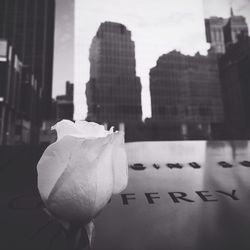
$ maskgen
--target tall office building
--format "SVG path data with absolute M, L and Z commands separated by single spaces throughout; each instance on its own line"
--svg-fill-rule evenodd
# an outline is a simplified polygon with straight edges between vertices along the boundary
M 227 47 L 231 45 L 229 44 L 233 44 L 237 43 L 238 39 L 238 36 L 243 34 L 247 36 L 248 34 L 248 28 L 245 17 L 241 16 L 237 16 L 233 15 L 233 12 L 231 12 L 231 16 L 228 20 L 227 24 L 225 25 L 223 29 L 224 33 L 225 45 Z
M 95 122 L 112 124 L 141 121 L 142 117 L 141 100 L 141 85 L 139 77 L 136 76 L 136 71 L 135 48 L 134 41 L 131 40 L 131 32 L 122 24 L 111 22 L 103 22 L 100 26 L 91 44 L 89 57 L 90 65 L 90 79 L 86 87 L 86 93 L 88 109 L 88 114 L 87 119 Z
M 224 54 L 226 50 L 226 46 L 230 43 L 236 43 L 237 41 L 237 36 L 242 33 L 246 34 L 247 36 L 248 32 L 248 29 L 246 21 L 244 17 L 240 16 L 234 15 L 232 8 L 231 9 L 231 15 L 229 18 L 213 17 L 212 17 L 205 19 L 206 39 L 211 45 L 211 47 L 215 53 L 220 54 Z
M 18 56 L 13 49 L 5 39 L 0 39 L 0 145 L 5 144 L 13 144 L 18 140 L 18 136 L 15 132 L 16 130 L 16 126 L 15 117 L 20 116 L 22 112 L 21 107 L 21 97 L 22 89 L 21 80 L 21 76 L 25 73 L 22 62 L 19 60 Z
M 41 109 L 43 117 L 47 117 L 50 110 L 52 86 L 53 55 L 54 37 L 55 2 L 56 0 L 0 0 L 0 38 L 7 39 L 8 42 L 15 50 L 20 59 L 28 70 L 35 76 L 40 92 L 42 98 Z
M 249 72 L 250 66 L 250 40 L 249 36 L 243 34 L 238 37 L 238 42 L 227 47 L 226 52 L 219 60 L 221 82 L 223 98 L 225 110 L 225 116 L 226 128 L 228 129 L 228 133 L 232 138 L 237 139 L 250 138 L 250 76 Z
M 10 134 L 9 127 L 14 126 L 13 130 L 20 134 L 20 127 L 25 126 L 29 132 L 29 137 L 28 141 L 32 143 L 37 143 L 42 118 L 48 118 L 50 114 L 51 106 L 52 76 L 53 62 L 54 30 L 55 0 L 0 0 L 0 39 L 6 41 L 7 45 L 7 52 L 8 56 L 7 61 L 21 62 L 20 65 L 18 87 L 17 89 L 20 96 L 12 94 L 13 86 L 10 84 L 17 82 L 10 80 L 13 78 L 12 71 L 4 73 L 9 80 L 5 82 L 7 91 L 9 88 L 11 93 L 2 93 L 5 97 L 2 104 L 1 123 L 5 124 L 1 129 L 3 135 Z M 21 100 L 17 102 L 20 107 L 14 107 L 19 112 L 12 112 L 14 109 L 8 101 L 11 94 L 14 99 L 18 96 Z M 12 55 L 16 56 L 12 60 Z
M 209 135 L 211 131 L 210 125 L 214 123 L 219 123 L 223 121 L 223 115 L 221 97 L 219 78 L 216 57 L 213 53 L 207 56 L 203 56 L 198 53 L 194 56 L 186 56 L 177 51 L 173 51 L 163 55 L 159 58 L 155 67 L 150 70 L 150 87 L 152 110 L 152 121 L 163 123 L 179 127 L 179 131 L 183 136 L 188 134 L 191 130 L 204 131 Z

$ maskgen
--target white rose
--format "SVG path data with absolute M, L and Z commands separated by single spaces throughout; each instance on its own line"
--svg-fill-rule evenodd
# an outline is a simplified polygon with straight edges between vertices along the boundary
M 74 123 L 68 120 L 62 120 L 55 125 L 52 129 L 56 129 L 58 137 L 57 141 L 49 146 L 45 151 L 37 165 L 38 177 L 38 188 L 42 199 L 49 213 L 63 223 L 72 223 L 84 225 L 91 223 L 92 219 L 101 211 L 108 202 L 112 195 L 120 192 L 127 186 L 128 178 L 128 167 L 127 158 L 124 146 L 124 134 L 121 132 L 106 131 L 103 126 L 95 123 L 83 121 L 77 121 Z M 92 229 L 93 224 L 89 225 Z

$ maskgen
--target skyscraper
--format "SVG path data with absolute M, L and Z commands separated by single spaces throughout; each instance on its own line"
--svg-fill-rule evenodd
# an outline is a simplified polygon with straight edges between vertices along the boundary
M 55 4 L 55 0 L 0 0 L 0 39 L 7 41 L 9 58 L 15 53 L 15 58 L 14 62 L 20 62 L 20 67 L 19 80 L 6 82 L 7 88 L 11 88 L 11 83 L 16 82 L 19 84 L 17 89 L 20 94 L 17 106 L 13 109 L 7 99 L 9 95 L 14 96 L 13 101 L 15 96 L 13 93 L 3 93 L 6 97 L 2 106 L 2 123 L 6 125 L 1 128 L 4 135 L 9 132 L 7 127 L 13 127 L 13 131 L 21 131 L 20 126 L 25 123 L 25 127 L 29 130 L 29 137 L 28 141 L 35 143 L 38 141 L 39 129 L 42 118 L 48 118 L 51 108 L 52 75 L 53 63 L 54 28 Z M 10 71 L 7 78 L 11 79 L 14 77 Z
M 248 34 L 248 27 L 246 22 L 245 17 L 241 16 L 237 16 L 233 15 L 233 12 L 231 12 L 231 16 L 228 20 L 227 24 L 225 25 L 223 29 L 224 33 L 225 46 L 227 47 L 228 46 L 231 44 L 233 44 L 237 43 L 238 39 L 238 36 L 242 34 L 247 36 Z
M 8 43 L 13 47 L 16 53 L 25 66 L 36 78 L 42 100 L 41 106 L 42 116 L 47 117 L 49 113 L 51 101 L 52 83 L 53 59 L 54 33 L 55 4 L 55 0 L 0 0 L 0 38 L 7 39 Z
M 224 54 L 226 50 L 226 46 L 230 43 L 236 43 L 237 41 L 237 36 L 242 33 L 246 34 L 247 36 L 248 32 L 248 29 L 246 21 L 244 17 L 240 16 L 234 15 L 232 8 L 231 9 L 231 15 L 229 18 L 213 17 L 212 17 L 205 19 L 206 36 L 207 42 L 211 43 L 211 48 L 213 49 L 215 53 L 220 54 Z
M 229 136 L 235 139 L 243 139 L 250 138 L 250 76 L 249 72 L 250 66 L 250 39 L 248 35 L 241 34 L 238 38 L 238 42 L 227 47 L 226 52 L 219 60 L 221 82 L 223 98 L 225 110 L 225 120 L 226 124 L 227 132 Z
M 158 60 L 156 66 L 150 70 L 150 88 L 152 108 L 152 121 L 163 123 L 170 125 L 179 126 L 180 133 L 188 135 L 191 130 L 202 131 L 207 133 L 208 136 L 211 133 L 210 128 L 211 123 L 219 123 L 223 121 L 223 115 L 221 97 L 219 78 L 216 57 L 213 53 L 207 56 L 203 56 L 198 53 L 194 56 L 186 56 L 176 51 L 171 51 L 170 53 L 162 55 Z
M 135 48 L 134 41 L 131 40 L 131 32 L 122 24 L 111 22 L 103 22 L 100 26 L 95 36 L 92 41 L 89 53 L 90 69 L 90 79 L 86 87 L 86 93 L 88 109 L 88 114 L 87 119 L 95 122 L 112 124 L 141 121 L 142 117 L 141 100 L 141 85 L 139 77 L 136 76 L 136 71 Z

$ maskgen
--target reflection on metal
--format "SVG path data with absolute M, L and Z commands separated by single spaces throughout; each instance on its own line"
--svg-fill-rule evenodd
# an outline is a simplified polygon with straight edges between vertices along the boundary
M 0 61 L 7 61 L 7 50 L 8 44 L 6 39 L 0 39 Z
M 202 165 L 204 164 L 206 156 L 206 151 L 207 141 L 184 141 L 186 142 L 170 141 L 171 142 L 163 141 L 158 142 L 154 141 L 149 142 L 140 142 L 126 143 L 125 146 L 127 152 L 129 164 L 139 163 L 138 162 L 142 163 L 146 165 L 152 165 L 155 163 L 163 165 L 167 163 L 174 163 L 179 162 L 177 163 L 185 164 L 189 162 L 196 162 Z M 179 152 L 186 152 L 182 153 Z
M 249 250 L 250 240 L 247 234 L 250 230 L 250 216 L 249 212 L 250 198 L 250 142 L 237 141 L 229 142 L 188 142 L 153 142 L 131 143 L 125 145 L 128 153 L 129 173 L 129 180 L 127 188 L 121 194 L 113 196 L 108 205 L 96 219 L 96 227 L 99 233 L 94 245 L 95 250 L 107 249 L 111 250 L 146 249 L 170 249 L 174 250 L 185 249 L 200 250 L 223 249 L 244 249 Z M 24 150 L 23 154 L 18 154 L 14 157 L 1 151 L 1 165 L 13 166 L 5 169 L 1 184 L 6 183 L 6 187 L 13 185 L 17 190 L 15 194 L 9 193 L 1 194 L 2 203 L 0 220 L 4 222 L 1 229 L 11 232 L 10 237 L 1 237 L 1 246 L 6 242 L 13 245 L 7 249 L 68 250 L 66 238 L 59 231 L 60 225 L 54 221 L 49 223 L 49 217 L 43 212 L 39 195 L 26 194 L 26 180 L 35 180 L 36 174 L 33 170 L 33 153 Z M 182 165 L 182 169 L 166 167 L 166 163 Z M 23 170 L 19 172 L 20 161 L 26 163 L 22 164 Z M 145 168 L 145 171 L 138 171 L 137 167 Z M 20 245 L 14 248 L 15 241 Z M 30 161 L 26 161 L 27 156 L 31 157 Z M 17 172 L 13 175 L 14 166 Z M 19 188 L 25 186 L 25 191 Z M 223 168 L 228 165 L 233 167 Z

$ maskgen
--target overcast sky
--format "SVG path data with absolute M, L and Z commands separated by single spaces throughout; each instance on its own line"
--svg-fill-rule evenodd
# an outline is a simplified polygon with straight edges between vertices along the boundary
M 245 15 L 249 24 L 250 0 L 236 0 L 232 1 L 228 0 L 162 0 L 107 0 L 103 1 L 99 0 L 74 0 L 57 0 L 56 15 L 55 47 L 53 96 L 64 93 L 66 79 L 75 82 L 75 119 L 81 119 L 85 118 L 87 110 L 85 94 L 85 84 L 89 79 L 89 63 L 88 58 L 91 41 L 94 36 L 101 22 L 108 21 L 118 22 L 124 24 L 132 33 L 132 38 L 135 42 L 136 64 L 136 69 L 137 75 L 141 78 L 142 88 L 142 96 L 143 118 L 151 116 L 149 88 L 149 72 L 150 68 L 154 67 L 159 56 L 174 49 L 181 51 L 182 53 L 192 55 L 198 51 L 204 55 L 209 47 L 205 40 L 204 17 L 215 16 L 229 17 L 230 11 L 230 5 L 232 5 L 236 14 Z M 73 50 L 75 54 L 73 58 Z

